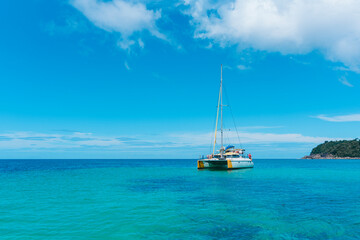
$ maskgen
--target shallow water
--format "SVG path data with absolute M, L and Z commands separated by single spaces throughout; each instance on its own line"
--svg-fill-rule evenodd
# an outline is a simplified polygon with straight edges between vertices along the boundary
M 255 169 L 220 171 L 196 170 L 196 160 L 0 160 L 0 239 L 207 239 L 358 239 L 360 235 L 360 160 L 277 160 L 255 159 Z

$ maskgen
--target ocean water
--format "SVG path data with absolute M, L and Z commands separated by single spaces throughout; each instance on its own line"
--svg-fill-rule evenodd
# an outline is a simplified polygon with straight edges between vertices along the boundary
M 246 170 L 218 171 L 196 170 L 196 160 L 0 160 L 0 239 L 191 239 L 360 239 L 360 160 L 277 160 L 255 159 L 255 168 Z

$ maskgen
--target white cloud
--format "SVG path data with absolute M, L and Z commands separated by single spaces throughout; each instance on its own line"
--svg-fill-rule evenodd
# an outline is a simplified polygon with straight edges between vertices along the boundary
M 138 44 L 140 48 L 144 48 L 144 44 L 145 45 L 143 41 L 139 38 L 138 40 Z
M 88 146 L 108 146 L 121 145 L 121 143 L 115 139 L 104 137 L 96 137 L 89 133 L 85 133 L 75 132 L 67 134 L 51 134 L 28 132 L 17 132 L 13 133 L 0 134 L 0 139 L 3 138 L 0 142 L 0 149 L 22 149 L 26 148 L 31 149 L 69 149 L 80 148 Z
M 60 134 L 52 134 L 28 132 L 16 132 L 12 133 L 6 133 L 0 134 L 0 149 L 5 150 L 16 150 L 27 149 L 33 151 L 41 151 L 56 150 L 60 151 L 67 150 L 92 149 L 96 149 L 104 151 L 111 151 L 115 150 L 119 151 L 135 149 L 139 151 L 154 149 L 180 149 L 202 147 L 208 147 L 213 137 L 213 133 L 194 133 L 172 134 L 165 134 L 146 136 L 96 136 L 91 133 L 72 132 Z M 241 143 L 258 144 L 289 143 L 318 143 L 334 139 L 323 137 L 318 137 L 304 136 L 301 134 L 292 133 L 286 134 L 264 133 L 239 132 Z M 238 138 L 234 131 L 226 134 L 226 140 L 232 143 L 238 143 Z
M 344 85 L 349 87 L 353 87 L 353 85 L 349 82 L 348 81 L 346 78 L 347 77 L 342 77 L 338 79 L 340 80 L 339 81 Z
M 134 33 L 146 30 L 156 37 L 161 39 L 165 39 L 164 35 L 158 31 L 155 21 L 161 17 L 160 11 L 148 10 L 144 4 L 140 3 L 133 3 L 121 0 L 116 0 L 103 2 L 98 0 L 72 0 L 71 3 L 74 7 L 80 11 L 96 26 L 108 32 L 116 32 L 121 34 L 122 39 L 118 44 L 121 48 L 128 49 L 129 47 L 137 42 L 142 49 L 144 45 L 141 39 L 136 41 L 129 39 Z
M 243 65 L 239 65 L 236 67 L 240 70 L 249 70 L 250 68 L 250 67 Z
M 36 150 L 41 150 L 45 151 L 49 149 L 64 150 L 70 150 L 96 148 L 104 151 L 111 150 L 123 151 L 125 149 L 146 149 L 175 148 L 187 146 L 190 144 L 179 141 L 171 142 L 178 140 L 167 135 L 147 136 L 98 136 L 91 133 L 73 132 L 67 131 L 62 134 L 39 133 L 33 132 L 26 132 L 0 133 L 0 149 L 7 150 L 25 149 Z
M 243 127 L 238 127 L 238 129 L 246 130 L 253 129 L 270 129 L 277 128 L 281 128 L 284 126 L 241 126 Z
M 190 6 L 189 13 L 192 17 L 192 22 L 196 27 L 195 37 L 207 39 L 218 43 L 222 46 L 231 45 L 237 45 L 241 48 L 252 48 L 264 51 L 277 52 L 284 54 L 306 54 L 315 50 L 319 51 L 329 60 L 342 63 L 354 71 L 360 71 L 360 23 L 356 20 L 360 18 L 360 1 L 356 0 L 234 0 L 219 1 L 200 0 L 188 0 L 184 2 Z
M 126 62 L 125 60 L 124 65 L 127 70 L 131 70 L 131 68 L 129 66 L 127 60 Z
M 319 137 L 305 136 L 301 134 L 295 133 L 278 134 L 276 133 L 261 133 L 243 132 L 239 132 L 239 135 L 241 143 L 258 144 L 286 143 L 321 143 L 325 141 L 334 140 L 336 139 L 324 137 Z M 190 133 L 186 133 L 188 134 L 172 135 L 171 136 L 174 140 L 181 143 L 187 143 L 191 145 L 198 146 L 209 145 L 213 135 L 212 133 L 196 134 Z M 231 143 L 238 143 L 238 138 L 236 132 L 231 132 L 226 134 L 226 140 Z M 216 140 L 219 144 L 220 139 Z
M 330 117 L 323 115 L 319 115 L 314 118 L 317 118 L 325 121 L 334 122 L 356 122 L 360 121 L 360 114 L 348 114 L 350 115 L 346 115 L 334 116 Z

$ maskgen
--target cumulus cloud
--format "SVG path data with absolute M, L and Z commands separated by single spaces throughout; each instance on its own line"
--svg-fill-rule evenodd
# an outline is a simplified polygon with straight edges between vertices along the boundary
M 71 3 L 74 7 L 84 14 L 84 16 L 96 26 L 106 31 L 120 33 L 122 38 L 118 44 L 121 48 L 128 49 L 131 45 L 138 44 L 142 48 L 144 45 L 141 39 L 136 41 L 130 39 L 136 32 L 140 32 L 145 30 L 149 32 L 154 36 L 161 39 L 165 39 L 164 35 L 160 33 L 156 25 L 156 20 L 161 17 L 161 12 L 159 11 L 148 10 L 144 4 L 140 3 L 132 3 L 127 1 L 119 0 L 108 1 L 104 2 L 99 0 L 72 0 Z
M 314 118 L 317 118 L 325 121 L 334 122 L 356 122 L 360 121 L 360 114 L 350 114 L 348 115 L 344 115 L 334 116 L 330 117 L 325 115 L 319 115 Z
M 342 63 L 353 71 L 360 71 L 360 23 L 356 20 L 360 18 L 360 2 L 356 0 L 320 0 L 316 1 L 310 0 L 231 0 L 221 1 L 199 0 L 186 0 L 185 4 L 190 6 L 188 14 L 192 17 L 192 22 L 196 27 L 195 37 L 210 40 L 223 46 L 230 45 L 237 45 L 241 48 L 253 48 L 259 50 L 271 52 L 279 52 L 283 54 L 306 54 L 315 50 L 320 52 L 329 60 Z

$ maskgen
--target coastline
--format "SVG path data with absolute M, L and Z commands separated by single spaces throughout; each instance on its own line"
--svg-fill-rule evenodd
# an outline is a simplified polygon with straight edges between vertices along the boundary
M 341 159 L 346 160 L 346 159 L 350 160 L 349 159 L 355 160 L 357 160 L 355 159 L 360 160 L 360 157 L 339 157 L 332 155 L 331 154 L 327 155 L 314 154 L 314 155 L 305 156 L 300 159 Z

